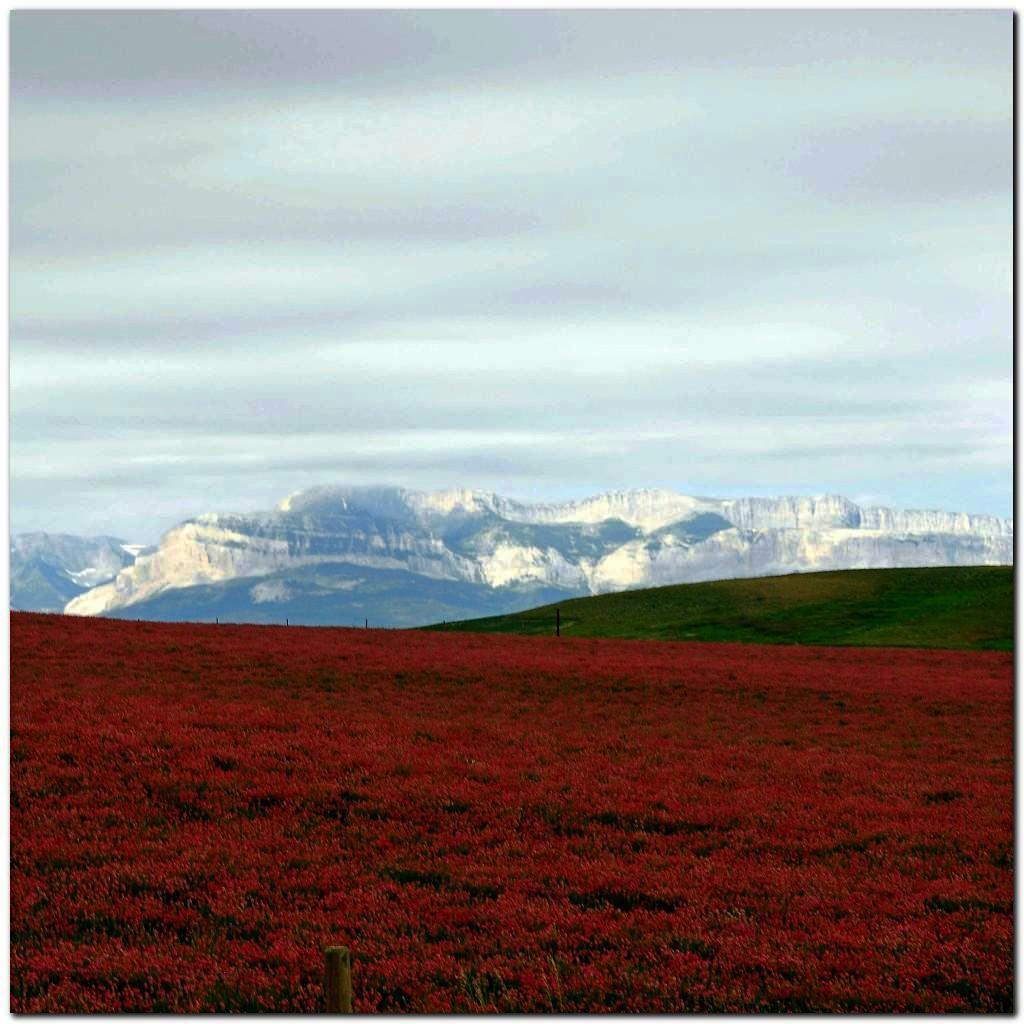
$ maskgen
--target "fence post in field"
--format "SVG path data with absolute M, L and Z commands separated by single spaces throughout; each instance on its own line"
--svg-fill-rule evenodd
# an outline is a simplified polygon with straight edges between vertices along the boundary
M 556 608 L 556 636 L 560 636 L 560 608 Z
M 325 1000 L 327 1013 L 352 1013 L 352 988 L 350 955 L 347 947 L 333 946 L 325 950 Z

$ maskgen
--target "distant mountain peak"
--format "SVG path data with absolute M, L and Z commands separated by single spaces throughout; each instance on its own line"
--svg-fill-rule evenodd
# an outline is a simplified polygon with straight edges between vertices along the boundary
M 110 536 L 84 537 L 59 533 L 34 532 L 15 535 L 10 540 L 10 602 L 13 609 L 60 612 L 70 600 L 114 579 L 120 570 L 133 563 L 138 554 L 149 549 L 139 545 L 132 545 Z

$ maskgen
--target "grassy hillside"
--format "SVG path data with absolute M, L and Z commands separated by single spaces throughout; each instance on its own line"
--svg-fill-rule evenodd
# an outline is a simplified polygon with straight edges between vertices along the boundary
M 571 636 L 870 646 L 889 646 L 1013 650 L 1013 568 L 1000 566 L 836 571 L 671 586 L 560 601 L 562 635 Z M 459 631 L 551 634 L 554 630 L 556 604 L 517 613 L 427 627 Z

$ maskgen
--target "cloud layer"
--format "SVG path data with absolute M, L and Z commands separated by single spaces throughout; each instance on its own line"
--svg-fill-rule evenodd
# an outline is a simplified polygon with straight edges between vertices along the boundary
M 320 482 L 399 482 L 414 486 L 477 485 L 524 497 L 570 497 L 613 487 L 657 485 L 717 494 L 837 491 L 896 504 L 1010 515 L 1012 439 L 1012 25 L 1010 12 L 16 12 L 12 17 L 12 473 L 14 528 L 114 532 L 146 540 L 188 513 L 267 506 L 292 489 Z

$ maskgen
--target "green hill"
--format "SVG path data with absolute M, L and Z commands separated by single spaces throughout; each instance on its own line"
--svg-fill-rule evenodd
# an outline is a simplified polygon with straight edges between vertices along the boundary
M 888 646 L 1012 650 L 1014 631 L 1014 587 L 1012 566 L 852 570 L 677 585 L 567 600 L 522 612 L 426 627 L 432 629 L 548 635 L 554 632 L 556 606 L 560 611 L 562 634 L 566 636 L 870 646 Z

